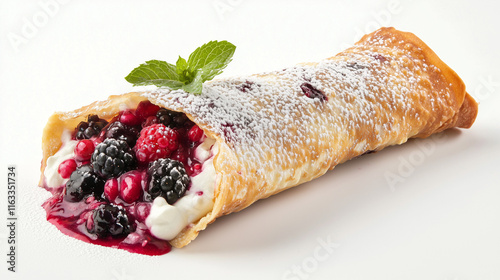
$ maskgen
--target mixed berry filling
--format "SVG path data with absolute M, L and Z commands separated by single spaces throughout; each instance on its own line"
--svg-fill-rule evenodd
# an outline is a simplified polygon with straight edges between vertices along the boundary
M 171 251 L 168 241 L 153 236 L 146 224 L 154 200 L 159 197 L 163 198 L 169 205 L 173 205 L 186 194 L 191 185 L 191 178 L 201 173 L 205 159 L 196 158 L 195 149 L 202 144 L 206 137 L 201 129 L 187 118 L 185 114 L 161 108 L 147 101 L 143 101 L 134 109 L 123 110 L 109 120 L 102 119 L 96 115 L 90 115 L 74 129 L 71 141 L 75 143 L 72 157 L 60 162 L 56 170 L 65 183 L 58 187 L 46 187 L 53 193 L 53 197 L 44 203 L 48 220 L 66 234 L 87 242 L 121 249 L 147 255 L 160 255 Z

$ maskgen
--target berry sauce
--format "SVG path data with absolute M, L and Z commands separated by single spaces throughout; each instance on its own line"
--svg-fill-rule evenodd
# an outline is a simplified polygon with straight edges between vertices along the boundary
M 168 241 L 159 239 L 153 236 L 145 224 L 145 219 L 139 222 L 139 218 L 134 219 L 133 225 L 135 230 L 126 236 L 118 238 L 110 237 L 100 238 L 95 234 L 89 232 L 87 228 L 87 222 L 90 218 L 93 210 L 104 202 L 92 201 L 69 202 L 62 199 L 63 187 L 53 193 L 53 197 L 46 201 L 43 205 L 47 213 L 47 220 L 58 228 L 62 233 L 82 241 L 98 245 L 120 249 L 135 253 L 154 256 L 155 255 L 162 255 L 170 252 L 171 247 Z M 137 204 L 126 207 L 125 208 L 130 218 L 130 212 L 136 212 Z
M 47 220 L 57 227 L 64 234 L 89 243 L 115 248 L 146 255 L 160 255 L 168 253 L 172 249 L 168 241 L 156 238 L 147 227 L 146 222 L 154 197 L 149 188 L 155 184 L 151 182 L 153 176 L 148 173 L 148 166 L 158 166 L 158 161 L 168 160 L 190 178 L 199 174 L 202 170 L 202 163 L 195 159 L 195 150 L 206 138 L 202 130 L 183 114 L 162 109 L 148 101 L 142 101 L 136 109 L 123 110 L 108 120 L 101 119 L 96 115 L 89 116 L 88 121 L 80 123 L 73 134 L 73 140 L 79 140 L 74 152 L 75 156 L 61 163 L 58 170 L 59 174 L 70 181 L 56 188 L 44 187 L 54 195 L 44 203 L 43 207 L 47 213 Z M 155 139 L 155 149 L 151 151 L 147 149 L 142 137 L 146 135 Z M 82 136 L 89 123 L 98 128 L 86 134 L 87 140 Z M 163 180 L 161 173 L 154 178 L 159 181 L 172 180 L 172 176 Z M 135 157 L 128 164 L 124 164 L 126 157 Z M 102 154 L 101 161 L 91 154 Z M 190 179 L 183 178 L 183 184 L 190 184 Z M 102 172 L 106 167 L 113 172 Z M 183 196 L 184 192 L 176 194 Z

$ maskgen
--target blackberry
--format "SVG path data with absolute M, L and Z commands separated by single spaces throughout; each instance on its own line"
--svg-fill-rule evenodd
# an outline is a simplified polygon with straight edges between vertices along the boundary
M 76 130 L 75 138 L 79 140 L 85 139 L 89 139 L 94 136 L 98 135 L 101 131 L 108 123 L 106 120 L 102 119 L 99 118 L 98 115 L 88 115 L 86 123 L 85 121 L 80 122 L 77 127 Z
M 156 114 L 157 120 L 158 118 L 158 123 L 159 123 L 171 128 L 179 128 L 192 125 L 192 123 L 187 117 L 184 113 L 180 112 L 171 111 L 164 108 L 160 108 Z
M 129 147 L 131 147 L 135 146 L 135 144 L 138 138 L 138 136 L 140 132 L 140 128 L 139 128 L 135 126 L 129 126 L 124 124 L 119 121 L 114 121 L 116 122 L 111 123 L 108 127 L 105 134 L 105 138 L 111 138 L 119 140 L 126 141 Z
M 93 224 L 88 227 L 88 232 L 96 234 L 99 238 L 103 238 L 109 236 L 117 237 L 127 235 L 131 230 L 128 217 L 124 207 L 107 204 L 101 204 L 92 212 Z
M 105 181 L 94 173 L 90 165 L 82 165 L 72 172 L 68 182 L 66 184 L 66 188 L 64 194 L 64 199 L 71 202 L 77 202 L 82 200 L 86 195 L 93 194 L 97 199 L 102 195 L 104 188 Z
M 184 195 L 190 183 L 190 177 L 188 176 L 183 164 L 181 162 L 167 158 L 154 161 L 150 164 L 147 171 L 150 176 L 149 188 L 148 192 L 151 200 L 152 200 L 159 196 L 163 197 L 171 205 Z
M 133 168 L 135 163 L 135 158 L 132 150 L 125 141 L 109 138 L 97 145 L 92 156 L 91 161 L 93 166 L 94 172 L 105 178 L 115 177 Z

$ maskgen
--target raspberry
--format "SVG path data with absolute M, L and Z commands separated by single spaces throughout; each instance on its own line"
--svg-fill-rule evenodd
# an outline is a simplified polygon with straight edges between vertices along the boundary
M 106 126 L 108 122 L 104 119 L 100 119 L 97 115 L 89 115 L 86 122 L 84 121 L 80 122 L 77 127 L 76 130 L 75 138 L 79 140 L 84 139 L 89 139 L 94 136 L 99 134 L 100 131 Z
M 178 161 L 167 158 L 165 159 L 160 159 L 150 164 L 147 172 L 151 177 L 148 192 L 152 201 L 159 196 L 163 197 L 171 205 L 184 195 L 190 183 L 190 177 L 188 176 L 183 164 Z
M 75 155 L 75 158 L 80 161 L 89 161 L 94 151 L 94 144 L 91 140 L 85 139 L 84 140 L 80 140 L 77 144 L 74 151 Z
M 143 128 L 137 141 L 135 148 L 137 158 L 140 163 L 145 163 L 154 161 L 161 158 L 165 158 L 171 155 L 173 151 L 177 149 L 179 145 L 178 141 L 179 135 L 176 131 L 161 124 L 156 124 Z
M 76 202 L 80 201 L 87 195 L 92 194 L 96 197 L 100 197 L 102 195 L 105 183 L 103 179 L 102 179 L 93 172 L 92 168 L 88 165 L 82 165 L 75 170 L 71 175 L 69 180 L 66 184 L 66 188 L 64 194 L 64 199 L 71 202 Z
M 104 238 L 111 235 L 111 236 L 116 237 L 127 235 L 131 230 L 128 217 L 124 207 L 107 204 L 101 204 L 93 211 L 92 218 L 93 222 L 90 227 L 89 232 L 96 234 L 100 238 Z
M 113 139 L 106 139 L 96 147 L 91 159 L 94 171 L 98 174 L 105 178 L 115 177 L 133 168 L 135 164 L 134 154 L 125 141 Z

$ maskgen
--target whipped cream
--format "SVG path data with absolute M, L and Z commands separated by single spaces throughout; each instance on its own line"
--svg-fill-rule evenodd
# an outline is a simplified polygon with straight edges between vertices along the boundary
M 198 146 L 195 152 L 195 157 L 202 162 L 206 160 L 203 164 L 201 173 L 191 178 L 192 183 L 190 188 L 182 198 L 172 205 L 168 204 L 163 197 L 157 197 L 153 202 L 149 216 L 146 220 L 146 224 L 153 235 L 160 239 L 171 240 L 176 236 L 188 225 L 196 221 L 205 215 L 213 208 L 214 202 L 214 191 L 216 179 L 216 175 L 213 160 L 214 155 L 217 154 L 217 146 L 214 139 L 206 138 L 204 142 Z
M 47 159 L 47 164 L 44 171 L 44 175 L 47 188 L 56 188 L 66 183 L 69 179 L 62 178 L 58 171 L 59 165 L 66 160 L 75 157 L 74 150 L 78 141 L 71 140 L 71 135 L 69 131 L 65 131 L 63 134 L 61 139 L 63 144 L 59 151 L 54 154 Z

